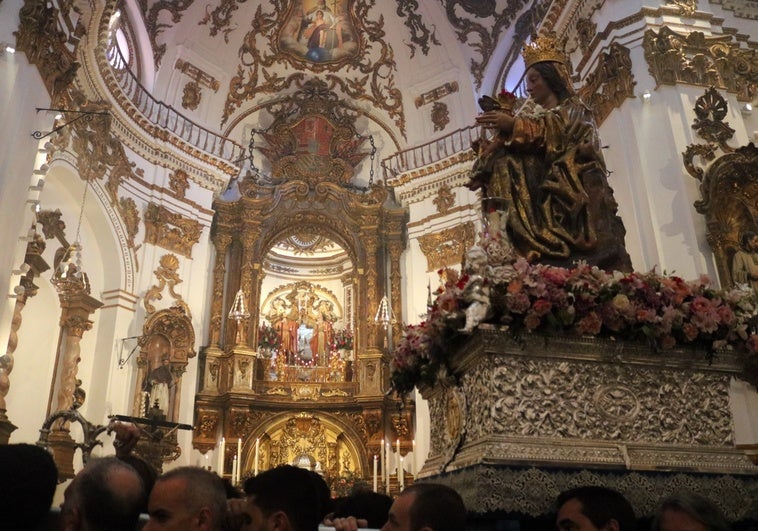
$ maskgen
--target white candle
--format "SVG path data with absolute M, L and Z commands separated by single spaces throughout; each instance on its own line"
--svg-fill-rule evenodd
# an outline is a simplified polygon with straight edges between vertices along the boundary
M 413 474 L 414 479 L 418 470 L 417 466 L 416 455 L 416 439 L 413 439 L 413 461 L 411 461 L 411 474 Z
M 396 444 L 397 459 L 396 463 L 396 467 L 400 466 L 399 465 L 399 460 L 401 456 L 400 451 L 400 439 L 397 439 Z
M 403 464 L 404 460 L 401 456 L 399 459 L 399 465 L 398 469 L 399 481 L 400 490 L 402 491 L 404 488 L 404 468 Z
M 236 479 L 236 483 L 239 484 L 241 473 L 240 468 L 241 470 L 242 464 L 242 455 L 241 451 L 242 449 L 241 438 L 238 438 L 237 450 L 238 462 L 238 466 Z
M 254 475 L 256 476 L 258 475 L 259 467 L 259 438 L 257 438 L 255 443 L 254 464 Z
M 205 457 L 205 468 L 210 471 L 211 468 L 209 462 L 210 461 L 209 458 L 210 457 L 208 452 L 206 452 Z
M 225 446 L 225 440 L 223 436 L 219 445 L 219 451 L 217 465 L 217 472 L 220 477 L 223 477 L 224 473 L 224 468 Z
M 385 474 L 386 464 L 385 443 L 384 437 L 383 439 L 382 437 L 380 449 L 381 456 L 382 478 L 383 478 Z
M 385 481 L 386 489 L 385 493 L 389 495 L 390 491 L 390 466 L 389 462 L 390 448 L 390 442 L 387 440 L 385 448 L 387 458 L 387 462 L 385 466 Z
M 377 493 L 378 489 L 378 456 L 375 454 L 373 457 L 373 492 Z
M 232 476 L 231 480 L 233 484 L 235 484 L 237 480 L 237 474 L 238 460 L 237 455 L 234 455 L 233 459 L 232 468 Z

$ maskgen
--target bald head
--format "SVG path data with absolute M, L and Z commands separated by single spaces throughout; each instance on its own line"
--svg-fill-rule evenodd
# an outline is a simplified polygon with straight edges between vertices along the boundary
M 145 491 L 141 478 L 131 466 L 114 457 L 90 460 L 86 467 L 79 472 L 65 492 L 62 510 L 63 527 L 67 531 L 83 530 L 96 531 L 133 531 L 139 516 L 140 510 L 145 502 Z

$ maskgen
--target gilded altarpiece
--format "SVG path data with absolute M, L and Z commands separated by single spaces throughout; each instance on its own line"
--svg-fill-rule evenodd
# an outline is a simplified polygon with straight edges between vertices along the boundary
M 203 353 L 203 389 L 197 394 L 194 444 L 202 453 L 216 447 L 222 436 L 227 440 L 226 471 L 230 471 L 236 447 L 230 449 L 228 441 L 239 441 L 241 479 L 285 462 L 320 472 L 330 484 L 343 479 L 371 481 L 373 455 L 379 455 L 383 439 L 400 442 L 401 455 L 412 451 L 412 430 L 401 430 L 391 421 L 400 403 L 385 396 L 389 383 L 389 354 L 384 347 L 384 328 L 373 321 L 381 299 L 389 291 L 399 291 L 391 297 L 395 314 L 399 313 L 400 254 L 405 247 L 406 212 L 390 198 L 387 188 L 370 183 L 366 188 L 352 184 L 357 165 L 369 155 L 366 139 L 355 132 L 356 115 L 319 81 L 305 83 L 305 91 L 293 95 L 289 102 L 272 107 L 273 122 L 263 137 L 266 145 L 259 147 L 270 163 L 270 174 L 252 172 L 238 183 L 239 198 L 232 201 L 217 200 L 211 237 L 216 251 L 208 344 Z M 325 238 L 343 250 L 347 266 L 336 282 L 350 298 L 343 299 L 318 281 L 318 271 L 330 272 L 328 265 L 313 267 L 310 281 L 294 278 L 273 290 L 263 289 L 266 274 L 286 276 L 288 267 L 271 265 L 272 250 L 304 235 Z M 248 317 L 235 319 L 229 312 L 231 301 L 241 292 Z M 337 325 L 350 327 L 351 350 L 338 348 Z M 251 370 L 242 375 L 243 365 Z

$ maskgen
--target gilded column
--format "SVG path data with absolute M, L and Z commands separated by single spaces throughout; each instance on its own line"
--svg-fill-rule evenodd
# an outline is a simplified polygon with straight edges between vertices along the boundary
M 222 316 L 224 309 L 222 308 L 223 300 L 223 292 L 226 270 L 226 256 L 228 248 L 231 242 L 231 235 L 227 234 L 216 234 L 213 240 L 216 252 L 213 281 L 213 292 L 211 308 L 210 325 L 210 341 L 211 348 L 220 349 L 220 344 L 221 326 L 223 321 Z
M 77 378 L 78 364 L 81 358 L 81 342 L 84 332 L 91 329 L 93 323 L 88 317 L 104 304 L 92 297 L 86 274 L 77 270 L 76 266 L 69 263 L 69 267 L 57 272 L 53 279 L 53 283 L 58 291 L 61 308 L 60 326 L 57 356 L 48 408 L 48 415 L 57 411 L 70 409 L 74 405 L 75 391 L 80 383 Z M 76 446 L 70 435 L 66 424 L 62 423 L 53 426 L 48 441 L 62 478 L 73 477 L 73 456 Z
M 202 392 L 215 395 L 221 391 L 221 381 L 224 353 L 220 347 L 221 328 L 223 321 L 223 309 L 224 288 L 226 273 L 226 258 L 229 246 L 232 240 L 231 235 L 224 233 L 217 233 L 212 236 L 216 252 L 213 274 L 213 282 L 212 301 L 210 311 L 209 347 L 204 350 L 205 357 Z
M 377 327 L 373 326 L 375 313 L 378 307 L 381 298 L 377 258 L 378 240 L 375 234 L 368 235 L 364 234 L 363 239 L 366 256 L 365 281 L 364 285 L 365 295 L 362 299 L 364 300 L 365 322 L 369 324 L 368 329 L 368 342 L 367 346 L 370 348 L 381 348 L 383 340 L 382 334 L 377 333 Z
M 249 324 L 257 321 L 257 313 L 258 309 L 257 300 L 257 296 L 259 269 L 259 264 L 255 264 L 255 245 L 260 235 L 259 228 L 246 227 L 243 239 L 243 253 L 241 270 L 240 287 L 245 294 L 249 297 L 247 301 L 248 306 L 254 313 L 253 318 L 246 321 L 247 330 L 243 335 L 245 346 L 249 346 L 254 345 L 255 336 L 251 331 L 254 327 Z
M 396 322 L 392 326 L 392 333 L 393 345 L 397 343 L 401 333 L 402 321 L 402 304 L 400 264 L 400 258 L 404 249 L 404 245 L 401 241 L 393 240 L 388 243 L 388 249 L 390 257 L 390 293 L 389 295 L 392 311 L 396 318 Z

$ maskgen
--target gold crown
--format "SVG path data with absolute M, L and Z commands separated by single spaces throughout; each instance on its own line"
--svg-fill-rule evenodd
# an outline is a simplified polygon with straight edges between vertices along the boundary
M 522 54 L 525 64 L 526 70 L 536 63 L 545 62 L 557 62 L 565 65 L 569 62 L 566 55 L 559 47 L 557 39 L 554 34 L 550 34 L 538 37 L 529 43 L 525 44 Z

